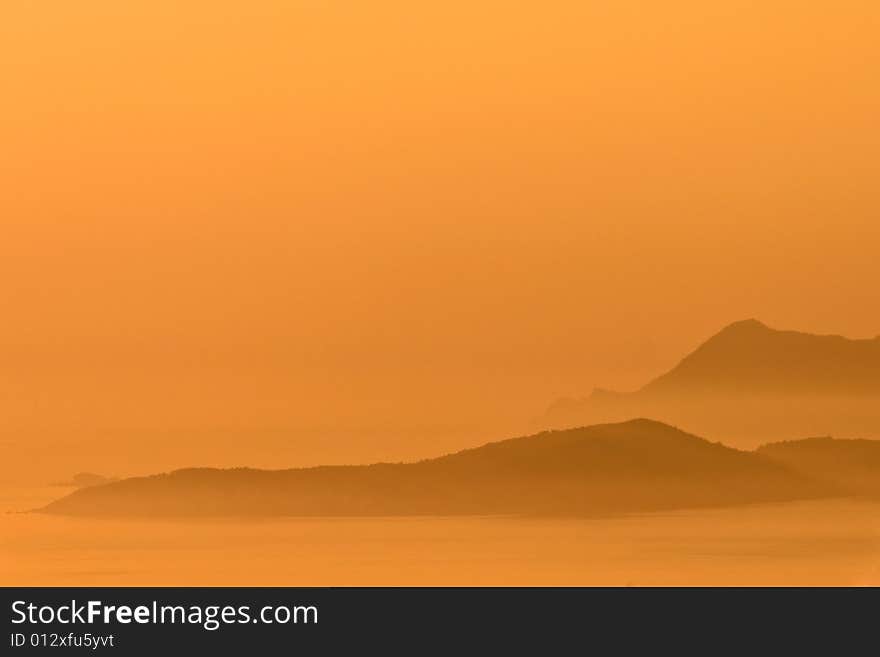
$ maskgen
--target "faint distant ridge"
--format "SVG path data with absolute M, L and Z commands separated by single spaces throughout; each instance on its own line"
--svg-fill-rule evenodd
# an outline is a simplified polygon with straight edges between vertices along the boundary
M 57 482 L 53 485 L 69 487 L 75 487 L 79 488 L 83 487 L 100 485 L 118 480 L 115 478 L 89 472 L 76 473 L 69 481 L 63 481 Z
M 728 325 L 682 359 L 678 365 L 634 392 L 620 393 L 597 389 L 588 398 L 559 400 L 550 406 L 541 424 L 550 427 L 576 426 L 590 423 L 615 421 L 634 416 L 654 417 L 665 422 L 692 427 L 700 433 L 711 434 L 731 443 L 750 446 L 782 436 L 814 435 L 822 433 L 880 435 L 880 336 L 872 339 L 850 339 L 836 335 L 816 335 L 794 331 L 775 330 L 753 318 Z
M 550 432 L 507 440 L 417 463 L 324 467 L 271 471 L 245 469 L 192 469 L 132 479 L 81 489 L 47 506 L 43 512 L 59 514 L 133 516 L 379 516 L 403 515 L 502 514 L 574 515 L 720 506 L 822 497 L 839 494 L 836 486 L 818 482 L 760 455 L 733 449 L 647 419 Z
M 682 360 L 676 367 L 644 386 L 639 392 L 646 394 L 673 394 L 698 388 L 701 392 L 750 393 L 769 392 L 791 394 L 795 393 L 874 394 L 880 392 L 880 338 L 856 340 L 836 335 L 816 335 L 794 331 L 775 330 L 754 319 L 734 322 L 715 335 Z

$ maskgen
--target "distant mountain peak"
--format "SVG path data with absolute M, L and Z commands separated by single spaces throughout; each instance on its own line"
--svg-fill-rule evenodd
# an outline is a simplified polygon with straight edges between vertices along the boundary
M 714 350 L 726 350 L 734 346 L 744 347 L 756 344 L 777 343 L 787 336 L 810 335 L 793 331 L 775 329 L 756 319 L 746 319 L 731 323 L 710 337 L 694 351 L 683 359 L 685 362 L 689 358 L 696 357 Z
M 773 332 L 774 330 L 762 322 L 754 318 L 750 318 L 733 322 L 721 330 L 718 335 L 734 333 L 761 331 Z
M 592 395 L 580 402 L 573 401 L 553 406 L 545 417 L 545 426 L 564 427 L 642 416 L 654 417 L 675 424 L 688 426 L 743 444 L 756 444 L 758 440 L 818 431 L 854 432 L 876 435 L 880 429 L 880 418 L 876 410 L 880 394 L 880 339 L 855 339 L 833 334 L 817 334 L 773 328 L 754 318 L 732 322 L 707 339 L 672 368 L 633 392 L 617 393 L 596 389 Z
M 871 340 L 851 340 L 837 335 L 816 335 L 794 331 L 772 329 L 754 318 L 731 323 L 683 359 L 678 366 L 647 385 L 643 390 L 667 390 L 679 394 L 688 387 L 703 392 L 724 390 L 728 393 L 759 392 L 785 393 L 826 390 L 849 393 L 858 390 L 878 390 L 880 386 L 880 354 Z

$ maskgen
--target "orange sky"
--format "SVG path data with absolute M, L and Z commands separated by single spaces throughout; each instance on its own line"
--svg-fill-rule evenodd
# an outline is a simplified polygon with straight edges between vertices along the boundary
M 59 471 L 105 468 L 121 473 L 243 458 L 225 446 L 253 440 L 253 465 L 362 460 L 431 454 L 513 430 L 558 396 L 587 393 L 593 386 L 636 387 L 731 320 L 756 316 L 772 326 L 867 337 L 880 333 L 880 187 L 877 183 L 880 101 L 880 5 L 875 1 L 559 1 L 342 2 L 335 0 L 80 0 L 72 2 L 5 0 L 0 11 L 0 309 L 0 440 L 11 455 L 0 479 L 49 445 L 67 445 Z M 147 463 L 125 447 L 157 436 L 214 446 L 210 456 L 165 454 Z M 116 445 L 112 459 L 80 446 Z

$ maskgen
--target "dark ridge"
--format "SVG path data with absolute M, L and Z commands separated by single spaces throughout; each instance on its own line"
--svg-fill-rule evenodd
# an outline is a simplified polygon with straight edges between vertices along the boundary
M 337 466 L 271 471 L 247 469 L 190 469 L 121 481 L 79 490 L 45 507 L 42 512 L 77 515 L 154 516 L 360 516 L 486 514 L 535 514 L 558 515 L 598 514 L 792 500 L 833 495 L 838 491 L 752 452 L 739 451 L 655 421 L 640 419 L 621 423 L 547 432 L 498 442 L 417 463 Z
M 834 439 L 829 436 L 771 443 L 758 448 L 758 453 L 790 469 L 813 479 L 825 482 L 856 495 L 880 496 L 880 441 L 859 439 Z

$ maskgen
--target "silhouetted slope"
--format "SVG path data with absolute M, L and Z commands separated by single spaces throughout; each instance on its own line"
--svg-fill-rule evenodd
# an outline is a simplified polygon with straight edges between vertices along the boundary
M 845 440 L 823 437 L 773 443 L 760 447 L 758 453 L 793 470 L 817 480 L 823 481 L 854 494 L 876 496 L 880 495 L 880 441 L 870 440 Z
M 127 480 L 77 491 L 43 509 L 50 513 L 94 515 L 370 515 L 467 514 L 580 514 L 723 505 L 817 497 L 833 493 L 831 487 L 820 485 L 758 455 L 712 443 L 657 422 L 636 420 L 624 423 L 550 432 L 503 441 L 419 463 L 326 467 L 278 471 L 193 469 Z
M 541 424 L 550 427 L 562 427 L 621 420 L 632 416 L 649 416 L 669 423 L 685 425 L 737 445 L 754 446 L 765 440 L 781 436 L 845 432 L 863 434 L 880 433 L 880 339 L 852 340 L 839 336 L 824 336 L 772 329 L 754 319 L 731 324 L 695 350 L 670 371 L 632 393 L 615 393 L 598 389 L 588 398 L 579 400 L 561 400 L 551 406 Z

